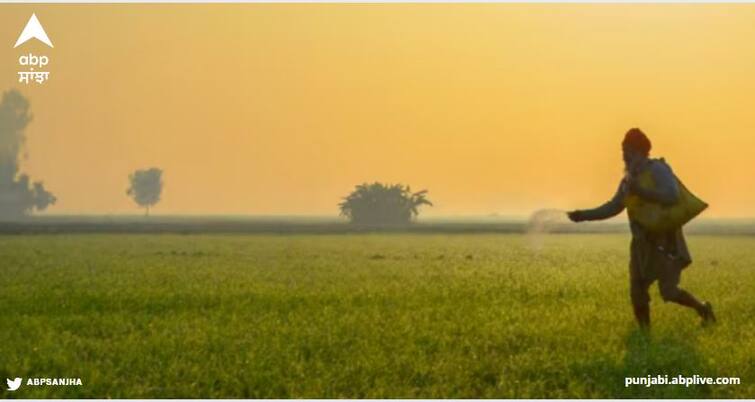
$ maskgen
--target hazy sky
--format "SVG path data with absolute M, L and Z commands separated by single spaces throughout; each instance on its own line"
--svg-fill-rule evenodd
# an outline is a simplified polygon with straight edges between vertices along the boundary
M 335 214 L 337 201 L 357 183 L 373 180 L 408 183 L 415 189 L 429 188 L 433 214 L 520 214 L 544 207 L 591 207 L 611 197 L 622 174 L 620 142 L 626 129 L 637 125 L 650 135 L 656 156 L 664 156 L 687 186 L 712 205 L 706 216 L 755 216 L 755 5 L 548 4 L 409 4 L 271 5 L 256 4 L 172 5 L 12 5 L 0 5 L 0 90 L 18 88 L 30 99 L 35 118 L 29 127 L 24 170 L 45 183 L 60 199 L 49 213 L 140 213 L 125 193 L 129 171 L 155 165 L 165 170 L 165 195 L 153 213 Z M 31 52 L 50 56 L 50 81 L 41 86 L 18 84 L 18 56 Z M 13 45 L 32 12 L 36 13 L 55 46 L 52 50 L 35 40 L 13 50 Z

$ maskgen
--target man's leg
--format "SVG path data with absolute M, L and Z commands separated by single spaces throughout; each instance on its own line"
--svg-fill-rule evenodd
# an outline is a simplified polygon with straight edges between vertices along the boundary
M 650 310 L 649 305 L 650 299 L 648 289 L 650 284 L 641 280 L 638 275 L 630 275 L 630 296 L 633 308 L 633 311 L 637 322 L 642 329 L 649 329 L 650 325 Z
M 678 304 L 684 306 L 694 309 L 698 314 L 702 316 L 704 311 L 704 307 L 702 303 L 691 294 L 683 289 L 677 287 L 677 288 L 669 293 L 672 294 L 664 299 Z
M 633 305 L 634 314 L 637 322 L 641 329 L 649 329 L 650 325 L 650 313 L 649 304 L 647 303 L 643 305 Z
M 715 322 L 715 318 L 710 303 L 704 303 L 699 301 L 695 296 L 679 287 L 681 269 L 675 267 L 670 260 L 662 269 L 659 273 L 659 288 L 663 300 L 672 302 L 695 310 L 702 319 L 704 324 L 711 322 Z
M 674 290 L 665 290 L 661 287 L 662 298 L 666 301 L 673 302 L 680 305 L 694 309 L 703 320 L 703 324 L 708 324 L 716 321 L 711 304 L 707 302 L 701 302 L 690 293 L 678 287 Z

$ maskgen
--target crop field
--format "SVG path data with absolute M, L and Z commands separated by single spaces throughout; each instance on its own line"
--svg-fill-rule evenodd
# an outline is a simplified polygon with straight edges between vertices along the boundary
M 755 236 L 689 236 L 694 263 L 682 276 L 682 286 L 714 304 L 720 323 L 704 329 L 693 312 L 661 301 L 655 284 L 651 290 L 653 328 L 649 335 L 636 332 L 628 297 L 628 234 L 564 234 L 535 237 L 518 234 L 382 234 L 239 235 L 115 234 L 0 235 L 0 379 L 22 377 L 25 383 L 16 392 L 0 391 L 0 397 L 72 397 L 179 398 L 184 397 L 349 398 L 503 398 L 684 397 L 692 398 L 755 397 Z M 646 375 L 740 377 L 741 385 L 624 386 L 625 377 Z M 81 378 L 82 386 L 26 386 L 26 378 Z

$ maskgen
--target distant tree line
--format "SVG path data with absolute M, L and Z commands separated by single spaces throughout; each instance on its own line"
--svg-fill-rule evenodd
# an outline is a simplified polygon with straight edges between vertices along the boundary
M 29 101 L 17 90 L 11 90 L 4 93 L 0 102 L 0 219 L 24 217 L 34 211 L 43 211 L 56 202 L 57 198 L 39 181 L 32 182 L 28 175 L 20 172 L 20 162 L 25 140 L 25 129 L 32 120 Z M 412 192 L 409 186 L 401 184 L 386 184 L 375 182 L 359 185 L 338 204 L 340 214 L 355 224 L 407 224 L 413 221 L 419 214 L 420 207 L 433 205 L 427 198 L 427 190 Z M 129 186 L 125 193 L 132 198 L 137 205 L 145 209 L 145 215 L 149 215 L 150 209 L 160 201 L 163 188 L 163 171 L 155 167 L 136 170 L 128 176 Z
M 57 198 L 51 192 L 47 190 L 41 181 L 32 181 L 28 175 L 20 172 L 20 165 L 26 139 L 25 130 L 32 120 L 29 101 L 17 89 L 4 92 L 0 102 L 0 219 L 17 219 L 26 216 L 35 211 L 43 211 L 57 202 Z M 137 204 L 145 209 L 148 216 L 150 208 L 160 201 L 163 184 L 162 179 L 162 170 L 157 168 L 151 168 L 142 170 L 137 170 L 129 175 L 130 186 L 127 190 L 127 194 L 132 197 Z

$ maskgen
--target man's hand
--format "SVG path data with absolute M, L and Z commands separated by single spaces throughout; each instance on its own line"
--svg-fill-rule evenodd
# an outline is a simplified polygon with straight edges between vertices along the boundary
M 568 218 L 572 221 L 575 222 L 581 222 L 586 220 L 586 218 L 584 215 L 583 211 L 579 210 L 575 210 L 567 213 Z

